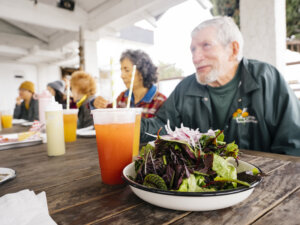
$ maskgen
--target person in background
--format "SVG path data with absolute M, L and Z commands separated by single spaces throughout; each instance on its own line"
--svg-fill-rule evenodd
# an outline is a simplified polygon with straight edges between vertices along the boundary
M 55 101 L 59 103 L 59 104 L 63 104 L 63 105 L 65 109 L 65 98 L 64 100 L 65 83 L 63 81 L 59 80 L 53 82 L 51 82 L 47 84 L 47 90 L 55 97 Z
M 160 128 L 165 126 L 169 119 L 171 130 L 182 125 L 194 129 L 198 128 L 200 132 L 206 132 L 210 129 L 219 129 L 224 131 L 225 141 L 230 142 L 235 141 L 241 149 L 257 150 L 267 152 L 300 156 L 300 103 L 278 70 L 269 64 L 254 60 L 243 58 L 243 37 L 237 26 L 230 17 L 218 17 L 203 22 L 192 31 L 192 38 L 190 48 L 192 55 L 192 60 L 195 67 L 196 73 L 189 76 L 180 82 L 165 103 L 157 113 L 155 118 L 141 120 L 141 142 L 145 142 L 152 138 L 145 133 L 156 134 Z M 161 135 L 167 134 L 163 128 Z
M 157 111 L 162 105 L 166 99 L 166 97 L 158 91 L 156 86 L 153 84 L 157 82 L 157 67 L 153 63 L 150 57 L 144 52 L 140 50 L 127 50 L 122 53 L 120 60 L 121 66 L 121 77 L 127 89 L 120 94 L 117 99 L 117 108 L 125 108 L 127 105 L 129 91 L 131 80 L 132 73 L 133 69 L 133 65 L 136 65 L 136 69 L 133 86 L 133 91 L 131 100 L 130 107 L 139 107 L 143 108 L 142 117 L 147 118 L 154 117 Z M 108 104 L 106 100 L 99 95 L 93 102 L 93 106 L 96 108 L 101 108 L 112 107 L 112 104 Z
M 30 121 L 39 120 L 38 101 L 33 96 L 35 92 L 34 83 L 33 83 L 29 81 L 25 81 L 20 85 L 19 90 L 19 95 L 16 100 L 16 104 L 13 117 L 16 119 L 24 119 Z
M 72 74 L 70 82 L 72 94 L 75 102 L 76 102 L 77 108 L 79 109 L 78 114 L 78 122 L 77 127 L 80 128 L 89 127 L 87 126 L 93 125 L 93 119 L 91 113 L 90 103 L 93 98 L 94 98 L 94 94 L 96 93 L 96 85 L 95 81 L 93 77 L 87 73 L 83 71 L 77 71 Z

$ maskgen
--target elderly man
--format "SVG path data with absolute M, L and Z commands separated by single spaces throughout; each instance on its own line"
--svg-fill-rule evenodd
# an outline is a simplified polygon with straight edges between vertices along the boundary
M 242 57 L 243 39 L 240 31 L 231 18 L 227 17 L 218 17 L 204 22 L 197 26 L 192 32 L 191 50 L 193 62 L 196 70 L 196 74 L 190 75 L 180 82 L 154 118 L 142 120 L 141 131 L 141 142 L 146 142 L 152 138 L 145 133 L 154 134 L 169 121 L 172 129 L 180 127 L 181 123 L 185 126 L 205 132 L 209 129 L 219 129 L 224 130 L 226 142 L 236 141 L 240 148 L 276 153 L 295 155 L 300 155 L 300 104 L 295 95 L 290 89 L 278 71 L 271 65 L 254 60 L 248 60 Z M 164 130 L 159 134 L 166 134 Z

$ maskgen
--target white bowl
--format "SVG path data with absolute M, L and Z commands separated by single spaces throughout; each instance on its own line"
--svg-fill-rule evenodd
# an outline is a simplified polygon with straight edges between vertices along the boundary
M 123 178 L 129 185 L 132 191 L 140 198 L 145 201 L 157 206 L 161 207 L 175 210 L 190 211 L 204 211 L 215 210 L 229 207 L 237 204 L 249 197 L 253 191 L 255 186 L 260 183 L 262 179 L 253 183 L 251 183 L 250 187 L 242 187 L 228 190 L 211 192 L 186 192 L 166 191 L 147 187 L 137 183 L 131 180 L 130 177 L 135 177 L 136 173 L 134 167 L 134 162 L 125 167 L 123 171 Z M 239 165 L 238 167 L 233 159 L 231 163 L 236 166 L 238 172 L 248 171 L 252 171 L 253 168 L 257 168 L 260 172 L 260 169 L 250 164 L 243 161 L 239 160 Z

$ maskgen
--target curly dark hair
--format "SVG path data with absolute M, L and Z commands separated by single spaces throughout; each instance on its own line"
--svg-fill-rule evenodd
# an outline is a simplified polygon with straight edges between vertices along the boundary
M 142 76 L 143 80 L 143 86 L 147 88 L 151 88 L 153 84 L 157 82 L 157 76 L 158 76 L 157 72 L 157 68 L 153 63 L 149 55 L 144 52 L 140 50 L 125 50 L 127 51 L 123 52 L 120 58 L 120 62 L 121 62 L 126 58 L 130 60 L 133 64 L 134 65 L 136 65 L 136 69 L 139 71 Z

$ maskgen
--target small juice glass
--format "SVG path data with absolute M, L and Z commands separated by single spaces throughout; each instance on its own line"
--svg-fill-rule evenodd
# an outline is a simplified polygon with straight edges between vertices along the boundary
M 3 111 L 1 118 L 2 122 L 2 127 L 5 128 L 11 128 L 12 126 L 12 121 L 13 117 L 11 112 L 9 111 Z
M 93 117 L 96 133 L 96 137 L 98 152 L 101 174 L 102 179 L 103 183 L 110 184 L 110 185 L 119 184 L 123 183 L 121 176 L 123 168 L 127 165 L 132 162 L 133 141 L 134 137 L 134 132 L 136 113 L 135 109 L 131 108 L 119 108 L 115 109 L 100 109 L 92 110 Z

